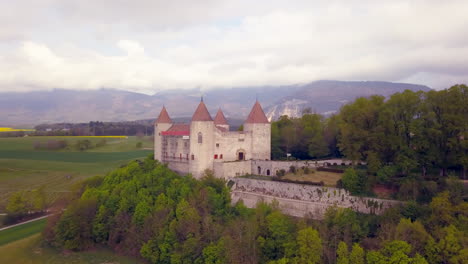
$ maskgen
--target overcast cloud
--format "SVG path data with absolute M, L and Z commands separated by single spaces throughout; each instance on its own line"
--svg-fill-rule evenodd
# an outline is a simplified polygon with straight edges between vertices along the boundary
M 82 89 L 114 88 L 149 93 L 164 89 L 185 89 L 199 87 L 206 89 L 250 85 L 274 85 L 303 83 L 321 79 L 354 80 L 375 80 L 409 82 L 427 85 L 436 89 L 445 88 L 457 83 L 468 83 L 468 1 L 310 1 L 184 0 L 161 1 L 157 0 L 124 1 L 120 0 L 60 0 L 22 1 L 0 0 L 0 91 L 40 90 L 57 88 Z

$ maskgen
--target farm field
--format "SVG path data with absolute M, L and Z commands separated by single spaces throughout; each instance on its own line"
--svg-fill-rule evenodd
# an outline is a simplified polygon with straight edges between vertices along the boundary
M 138 259 L 134 259 L 117 255 L 109 250 L 101 249 L 96 249 L 86 252 L 62 252 L 44 245 L 42 242 L 41 234 L 38 233 L 26 238 L 1 246 L 0 247 L 0 263 L 32 264 L 47 263 L 51 264 L 74 263 L 76 264 L 93 263 L 99 264 L 104 263 L 118 263 L 123 264 L 140 263 Z
M 44 186 L 49 198 L 53 200 L 70 191 L 70 187 L 75 183 L 86 178 L 97 175 L 104 175 L 109 171 L 134 159 L 143 158 L 152 153 L 152 140 L 148 137 L 140 139 L 133 137 L 124 138 L 80 137 L 24 137 L 20 138 L 0 138 L 0 213 L 3 213 L 9 196 L 13 191 L 30 190 Z M 67 149 L 53 151 L 49 150 L 34 150 L 34 144 L 47 142 L 53 140 L 65 140 L 71 146 L 84 139 L 89 140 L 93 145 L 105 139 L 107 144 L 84 151 L 78 151 L 71 147 Z M 140 149 L 135 146 L 138 142 L 143 143 Z
M 305 181 L 318 182 L 323 181 L 325 185 L 325 186 L 334 187 L 336 186 L 336 182 L 340 179 L 341 179 L 342 175 L 341 173 L 337 173 L 324 171 L 315 171 L 314 173 L 304 174 L 301 172 L 299 172 L 295 174 L 291 173 L 287 173 L 283 178 L 285 179 L 297 181 Z
M 4 230 L 0 231 L 0 247 L 9 243 L 26 238 L 35 234 L 42 232 L 45 226 L 47 220 L 48 219 L 44 218 L 39 220 L 31 222 Z

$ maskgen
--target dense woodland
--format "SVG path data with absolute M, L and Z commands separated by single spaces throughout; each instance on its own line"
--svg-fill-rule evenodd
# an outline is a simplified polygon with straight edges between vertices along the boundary
M 260 204 L 254 209 L 248 209 L 240 203 L 231 207 L 229 190 L 224 181 L 213 177 L 209 172 L 202 180 L 196 180 L 189 176 L 180 176 L 150 157 L 141 162 L 135 161 L 102 177 L 90 178 L 78 188 L 77 198 L 60 214 L 52 217 L 44 234 L 45 239 L 52 245 L 71 250 L 85 250 L 100 246 L 109 247 L 118 253 L 138 257 L 150 263 L 313 263 L 345 263 L 349 264 L 366 263 L 370 264 L 385 263 L 468 263 L 468 203 L 463 201 L 459 192 L 440 192 L 426 205 L 410 202 L 400 207 L 391 209 L 381 216 L 359 214 L 351 210 L 333 207 L 329 208 L 323 221 L 293 218 L 282 214 L 275 205 Z
M 468 165 L 468 92 L 468 87 L 464 85 L 456 85 L 448 89 L 439 91 L 432 90 L 428 92 L 415 92 L 408 90 L 401 93 L 395 93 L 387 100 L 382 96 L 374 96 L 367 98 L 358 98 L 353 102 L 343 106 L 338 113 L 330 117 L 326 118 L 318 114 L 313 114 L 310 109 L 306 109 L 302 118 L 290 118 L 283 116 L 277 121 L 272 123 L 272 155 L 274 159 L 281 159 L 286 157 L 286 153 L 291 153 L 294 158 L 301 159 L 332 157 L 344 157 L 356 161 L 365 160 L 373 172 L 385 166 L 395 166 L 401 173 L 406 174 L 415 169 L 419 170 L 424 177 L 432 168 L 439 170 L 440 175 L 446 176 L 450 169 L 458 171 L 465 178 Z
M 466 179 L 468 163 L 468 94 L 467 85 L 457 85 L 445 90 L 424 92 L 406 91 L 394 94 L 386 100 L 383 96 L 372 96 L 368 98 L 358 98 L 353 102 L 343 106 L 338 113 L 327 118 L 307 110 L 301 118 L 289 118 L 285 116 L 272 124 L 272 159 L 284 159 L 289 152 L 293 158 L 302 159 L 333 157 L 343 157 L 357 162 L 364 161 L 368 164 L 364 168 L 347 170 L 344 180 L 344 187 L 356 194 L 372 194 L 372 187 L 379 184 L 400 191 L 395 198 L 416 199 L 428 202 L 445 183 L 445 179 L 450 176 Z

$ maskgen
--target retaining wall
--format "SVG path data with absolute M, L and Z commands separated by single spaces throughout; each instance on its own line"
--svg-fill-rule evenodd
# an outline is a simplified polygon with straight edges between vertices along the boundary
M 349 208 L 355 211 L 368 214 L 381 214 L 387 209 L 401 203 L 398 201 L 373 198 L 352 196 L 349 192 L 343 189 L 328 187 L 323 187 L 289 183 L 242 178 L 234 178 L 231 190 L 232 203 L 236 203 L 241 199 L 247 207 L 252 208 L 260 201 L 270 202 L 277 200 L 280 208 L 283 212 L 290 215 L 302 217 L 309 216 L 318 219 L 322 218 L 327 208 L 331 206 L 336 206 L 344 208 Z

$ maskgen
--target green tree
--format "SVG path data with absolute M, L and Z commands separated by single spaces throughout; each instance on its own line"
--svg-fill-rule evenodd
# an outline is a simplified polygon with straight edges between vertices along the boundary
M 45 210 L 47 205 L 45 188 L 46 187 L 42 186 L 41 187 L 32 191 L 32 201 L 33 209 L 37 211 L 41 211 Z
M 342 242 L 339 242 L 337 250 L 337 264 L 349 264 L 349 253 L 347 244 L 345 242 L 341 241 Z
M 349 256 L 349 264 L 364 264 L 365 262 L 365 255 L 364 250 L 358 243 L 354 243 L 351 252 Z
M 25 192 L 21 191 L 12 194 L 8 200 L 8 203 L 6 207 L 6 210 L 8 214 L 17 215 L 22 215 L 28 213 L 31 208 L 30 208 Z
M 417 254 L 416 256 L 410 258 L 409 254 L 411 251 L 411 246 L 407 243 L 403 241 L 395 240 L 386 243 L 382 249 L 378 251 L 369 251 L 366 257 L 367 264 L 427 264 L 427 262 L 424 258 Z
M 352 168 L 347 168 L 349 169 L 346 169 L 342 177 L 342 179 L 343 187 L 347 190 L 353 194 L 361 194 L 364 192 L 365 188 L 365 183 L 361 174 L 360 176 L 359 174 L 356 170 Z
M 297 244 L 299 248 L 298 251 L 298 264 L 310 264 L 321 263 L 322 249 L 322 241 L 316 229 L 309 227 L 299 231 L 297 237 Z
M 405 241 L 413 247 L 413 253 L 419 252 L 423 252 L 427 242 L 430 236 L 426 231 L 423 225 L 418 221 L 413 222 L 409 219 L 402 218 L 396 228 L 395 238 L 399 240 Z

